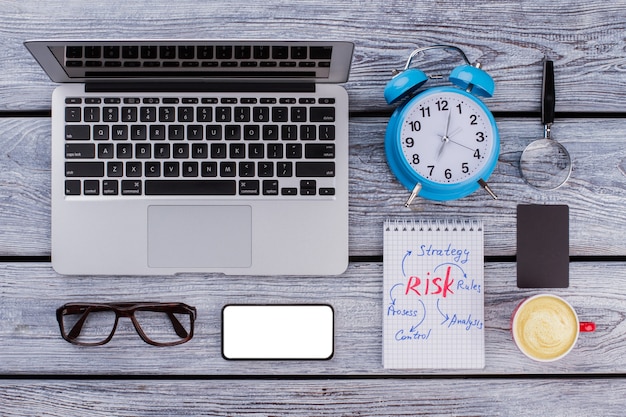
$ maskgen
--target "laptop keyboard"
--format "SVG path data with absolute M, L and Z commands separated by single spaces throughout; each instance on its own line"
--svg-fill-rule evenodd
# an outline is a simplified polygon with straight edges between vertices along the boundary
M 65 101 L 65 194 L 69 196 L 144 196 L 192 195 L 217 196 L 266 196 L 271 199 L 280 196 L 302 196 L 322 198 L 335 195 L 335 99 L 308 97 L 218 97 L 204 96 L 96 97 L 90 95 L 86 97 L 68 97 Z

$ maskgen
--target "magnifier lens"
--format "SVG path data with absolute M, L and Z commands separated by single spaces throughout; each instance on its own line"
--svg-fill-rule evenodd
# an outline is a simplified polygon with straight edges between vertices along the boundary
M 568 152 L 563 145 L 556 141 L 551 139 L 542 139 L 533 142 L 527 146 L 522 155 L 520 161 L 520 168 L 522 176 L 527 183 L 539 189 L 549 190 L 559 188 L 570 176 L 572 168 L 570 156 Z

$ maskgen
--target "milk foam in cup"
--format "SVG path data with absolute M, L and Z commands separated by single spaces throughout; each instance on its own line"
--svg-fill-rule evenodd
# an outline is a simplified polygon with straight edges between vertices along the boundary
M 534 360 L 545 362 L 558 360 L 568 354 L 574 346 L 581 331 L 595 331 L 595 324 L 588 322 L 580 322 L 574 309 L 569 303 L 560 297 L 549 294 L 541 294 L 529 298 L 520 303 L 513 314 L 511 328 L 513 338 L 517 346 L 525 355 Z

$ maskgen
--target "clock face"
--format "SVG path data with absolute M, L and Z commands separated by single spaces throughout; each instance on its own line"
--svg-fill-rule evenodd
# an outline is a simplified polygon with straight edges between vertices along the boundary
M 478 180 L 481 172 L 490 162 L 498 139 L 493 127 L 493 118 L 483 105 L 461 90 L 435 88 L 417 96 L 409 102 L 403 112 L 399 132 L 399 137 L 402 154 L 411 168 L 423 178 L 439 184 L 455 184 L 473 179 Z

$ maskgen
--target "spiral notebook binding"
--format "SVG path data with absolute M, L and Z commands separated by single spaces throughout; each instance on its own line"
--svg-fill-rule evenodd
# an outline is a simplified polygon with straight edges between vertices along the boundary
M 425 219 L 421 219 L 417 220 L 413 219 L 399 219 L 393 220 L 389 219 L 384 222 L 384 230 L 388 232 L 392 231 L 396 232 L 400 231 L 405 232 L 409 231 L 413 232 L 418 231 L 422 232 L 426 231 L 430 232 L 435 231 L 457 232 L 474 231 L 483 231 L 483 224 L 482 220 L 472 219 L 463 220 L 455 219 L 441 219 L 437 220 Z

